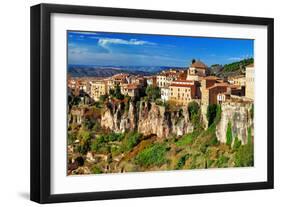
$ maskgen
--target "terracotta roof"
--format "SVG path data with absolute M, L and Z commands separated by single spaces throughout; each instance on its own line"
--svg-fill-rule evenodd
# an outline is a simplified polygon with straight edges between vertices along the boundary
M 207 77 L 202 77 L 202 79 L 209 80 L 215 80 L 220 79 L 218 77 L 214 76 L 205 76 Z
M 128 84 L 124 86 L 124 88 L 131 89 L 136 89 L 139 87 L 135 84 Z
M 112 76 L 112 78 L 125 78 L 129 76 L 129 74 L 125 74 L 121 73 L 119 74 L 115 74 L 117 75 Z
M 212 86 L 211 86 L 208 88 L 206 89 L 212 89 L 218 87 L 227 87 L 231 86 L 227 83 L 216 83 Z
M 176 87 L 192 87 L 195 85 L 187 84 L 172 84 L 169 86 Z
M 190 80 L 184 80 L 178 79 L 173 81 L 174 82 L 179 82 L 190 83 L 194 83 L 194 81 Z
M 203 69 L 207 69 L 207 66 L 202 62 L 198 60 L 199 61 L 194 61 L 196 62 L 192 63 L 190 67 L 198 68 Z

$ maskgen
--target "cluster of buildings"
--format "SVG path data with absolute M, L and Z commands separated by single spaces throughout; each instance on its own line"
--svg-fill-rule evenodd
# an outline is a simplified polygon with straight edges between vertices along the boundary
M 119 84 L 122 95 L 127 95 L 131 97 L 135 97 L 139 96 L 141 90 L 145 87 L 150 84 L 154 84 L 154 77 L 145 77 L 137 75 L 136 76 L 125 73 L 120 73 L 107 78 L 96 78 L 98 77 L 92 78 L 68 78 L 68 87 L 76 96 L 82 91 L 88 94 L 93 100 L 98 101 L 102 95 L 106 95 L 109 94 L 110 90 L 116 88 L 114 87 Z
M 164 71 L 157 75 L 157 85 L 161 90 L 161 99 L 164 101 L 174 102 L 176 104 L 183 105 L 187 105 L 191 101 L 198 101 L 200 104 L 205 105 L 222 103 L 231 99 L 247 100 L 250 101 L 254 99 L 254 66 L 253 64 L 246 66 L 246 70 L 245 74 L 234 76 L 229 77 L 226 79 L 222 79 L 218 77 L 214 76 L 209 76 L 209 69 L 203 62 L 199 61 L 193 61 L 188 70 L 173 71 L 173 70 L 168 71 Z
M 108 94 L 110 89 L 114 88 L 117 83 L 120 87 L 121 93 L 132 97 L 136 97 L 140 95 L 140 90 L 147 86 L 151 85 L 155 87 L 159 87 L 161 91 L 161 98 L 163 102 L 171 102 L 177 105 L 187 105 L 191 101 L 196 101 L 203 105 L 207 106 L 210 104 L 216 104 L 231 100 L 231 99 L 253 101 L 254 97 L 254 66 L 253 64 L 246 66 L 245 74 L 229 77 L 226 79 L 222 79 L 218 77 L 209 75 L 209 69 L 204 63 L 199 60 L 192 62 L 188 69 L 185 70 L 181 69 L 172 69 L 163 71 L 156 75 L 152 76 L 136 76 L 123 73 L 117 74 L 111 77 L 105 78 L 82 78 L 77 79 L 71 78 L 68 79 L 68 87 L 73 91 L 77 93 L 81 90 L 85 91 L 90 97 L 96 101 L 99 100 L 100 96 Z

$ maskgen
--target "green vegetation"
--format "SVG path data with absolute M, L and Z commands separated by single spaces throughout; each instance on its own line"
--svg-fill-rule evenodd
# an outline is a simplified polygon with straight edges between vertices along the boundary
M 91 170 L 91 173 L 96 174 L 101 174 L 102 172 L 102 170 L 97 166 L 93 166 Z
M 213 123 L 215 120 L 217 114 L 218 106 L 216 104 L 212 104 L 208 106 L 207 111 L 208 126 L 210 127 Z
M 229 158 L 224 155 L 220 155 L 217 161 L 217 166 L 221 168 L 224 167 L 228 167 L 229 165 L 228 164 Z
M 226 132 L 226 144 L 218 141 L 216 134 L 216 127 L 221 118 L 221 105 L 210 105 L 207 110 L 207 117 L 209 124 L 207 129 L 203 128 L 202 118 L 200 106 L 197 102 L 191 102 L 186 108 L 177 106 L 167 105 L 165 112 L 167 117 L 171 116 L 176 117 L 171 124 L 173 124 L 177 127 L 185 127 L 180 121 L 188 114 L 194 127 L 193 132 L 179 136 L 175 132 L 168 137 L 159 137 L 153 134 L 143 135 L 131 129 L 122 133 L 116 133 L 101 127 L 101 115 L 105 109 L 104 104 L 110 104 L 105 96 L 104 99 L 99 101 L 99 107 L 94 104 L 85 109 L 85 105 L 76 107 L 82 107 L 86 115 L 82 120 L 82 124 L 76 123 L 71 123 L 68 127 L 67 141 L 68 145 L 68 162 L 71 163 L 78 157 L 82 158 L 85 162 L 76 170 L 72 173 L 80 174 L 84 172 L 97 174 L 101 173 L 124 172 L 131 172 L 159 170 L 193 169 L 214 168 L 254 166 L 252 130 L 249 126 L 247 133 L 247 144 L 243 145 L 236 135 L 232 131 L 232 123 L 228 121 Z M 140 108 L 140 104 L 147 104 L 125 96 L 123 101 L 112 100 L 115 103 L 120 104 L 121 111 L 126 115 L 131 103 Z M 148 90 L 147 102 L 155 98 L 155 96 L 155 88 Z M 158 102 L 162 106 L 166 104 Z M 148 108 L 152 106 L 148 102 Z M 112 95 L 116 95 L 113 90 Z M 250 116 L 251 110 L 248 111 Z
M 195 131 L 189 134 L 184 135 L 183 137 L 179 139 L 176 143 L 177 146 L 182 146 L 191 144 L 196 137 L 198 137 L 198 136 L 200 132 L 199 131 Z
M 135 162 L 140 165 L 146 167 L 153 165 L 159 166 L 163 164 L 167 161 L 166 156 L 166 146 L 165 144 L 155 143 L 157 144 L 150 145 L 150 146 L 146 148 L 137 155 L 135 159 Z
M 177 164 L 177 168 L 175 169 L 180 169 L 184 166 L 187 159 L 189 159 L 190 155 L 189 154 L 185 154 L 187 155 L 182 156 L 179 160 Z
M 250 111 L 251 119 L 254 119 L 254 104 L 252 104 Z
M 114 133 L 113 131 L 113 133 L 98 135 L 92 143 L 91 148 L 92 151 L 100 153 L 108 153 L 110 150 L 110 145 L 109 147 L 108 142 L 118 142 L 122 140 L 123 140 L 125 135 L 122 133 Z
M 247 144 L 243 145 L 240 146 L 237 151 L 235 155 L 235 166 L 238 167 L 242 167 L 253 166 L 254 164 L 254 147 L 252 142 L 252 138 L 251 129 L 249 126 L 248 131 L 248 140 Z
M 121 150 L 123 152 L 127 152 L 133 149 L 133 147 L 137 145 L 140 141 L 142 137 L 142 135 L 136 132 L 128 132 L 130 133 L 126 134 L 125 138 L 122 143 Z
M 76 148 L 76 152 L 77 150 L 80 154 L 85 155 L 90 149 L 90 144 L 91 136 L 90 132 L 86 131 L 87 130 L 80 129 L 78 133 L 78 136 L 79 144 Z
M 230 146 L 232 145 L 232 129 L 231 122 L 228 122 L 226 134 L 226 144 Z
M 69 145 L 73 144 L 76 139 L 77 133 L 76 133 L 69 131 L 67 135 L 67 141 L 68 145 Z
M 241 68 L 244 69 L 245 67 L 246 66 L 253 63 L 254 61 L 254 59 L 253 58 L 250 58 L 246 59 L 239 61 L 228 64 L 225 64 L 224 67 L 223 71 L 226 72 L 232 72 L 237 70 Z
M 190 119 L 195 129 L 197 129 L 201 127 L 200 118 L 201 114 L 200 111 L 200 107 L 198 103 L 194 101 L 193 101 L 188 104 L 188 110 Z
M 234 140 L 233 148 L 234 150 L 238 150 L 241 145 L 241 140 L 239 140 L 237 136 L 236 136 Z
M 108 95 L 106 93 L 105 95 L 101 95 L 99 98 L 99 101 L 103 103 L 108 99 Z
M 149 100 L 154 101 L 159 98 L 161 97 L 161 92 L 159 87 L 154 87 L 151 85 L 147 87 L 145 92 Z
M 109 95 L 114 98 L 121 100 L 125 99 L 124 98 L 124 96 L 121 92 L 121 89 L 119 84 L 116 84 L 114 88 L 115 89 L 110 89 L 109 91 Z

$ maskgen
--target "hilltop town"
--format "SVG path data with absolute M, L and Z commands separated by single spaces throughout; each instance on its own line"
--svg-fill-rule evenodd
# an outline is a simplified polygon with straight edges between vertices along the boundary
M 253 132 L 254 128 L 253 121 L 254 85 L 254 64 L 248 64 L 242 73 L 226 77 L 221 77 L 214 75 L 208 66 L 199 60 L 193 60 L 186 69 L 177 69 L 173 68 L 148 76 L 121 73 L 108 77 L 74 77 L 68 76 L 68 140 L 69 174 L 79 174 L 125 172 L 168 169 L 184 169 L 241 166 L 253 166 Z
M 104 78 L 90 77 L 83 77 L 76 78 L 68 77 L 68 90 L 70 94 L 78 95 L 82 91 L 89 95 L 90 98 L 95 101 L 99 101 L 101 97 L 109 95 L 111 89 L 114 89 L 115 86 L 120 86 L 121 94 L 136 98 L 140 98 L 142 89 L 150 86 L 159 88 L 161 92 L 161 100 L 164 102 L 169 102 L 178 105 L 187 105 L 192 101 L 196 101 L 203 105 L 207 105 L 221 103 L 226 101 L 230 101 L 234 99 L 242 101 L 253 101 L 254 97 L 254 67 L 252 63 L 246 67 L 245 74 L 241 75 L 231 76 L 225 79 L 209 75 L 209 69 L 202 61 L 195 61 L 185 70 L 179 70 L 175 69 L 165 70 L 155 75 L 151 76 L 130 75 L 127 73 L 123 73 L 117 74 L 111 77 Z

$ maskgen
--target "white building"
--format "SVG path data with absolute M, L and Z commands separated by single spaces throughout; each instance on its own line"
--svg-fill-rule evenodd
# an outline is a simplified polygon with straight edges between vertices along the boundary
M 162 87 L 161 90 L 161 100 L 164 101 L 164 102 L 169 100 L 169 91 L 170 91 L 169 87 Z

